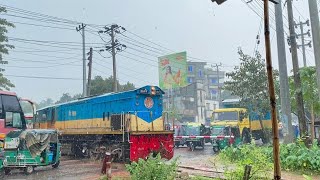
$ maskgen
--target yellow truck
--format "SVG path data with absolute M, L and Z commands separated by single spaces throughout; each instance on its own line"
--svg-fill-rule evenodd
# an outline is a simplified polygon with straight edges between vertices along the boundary
M 239 108 L 239 100 L 237 101 L 226 101 L 222 103 L 222 108 L 213 111 L 211 126 L 213 132 L 216 129 L 224 129 L 220 127 L 231 127 L 231 132 L 233 136 L 241 138 L 243 143 L 250 143 L 252 138 L 257 140 L 261 138 L 264 143 L 267 140 L 264 138 L 262 129 L 264 128 L 266 129 L 271 128 L 271 120 L 270 113 L 267 113 L 262 116 L 259 116 L 258 113 L 249 110 L 245 108 Z

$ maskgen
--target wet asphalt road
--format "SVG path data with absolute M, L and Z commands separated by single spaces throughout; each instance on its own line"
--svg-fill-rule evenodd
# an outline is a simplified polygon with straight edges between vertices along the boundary
M 60 165 L 57 169 L 53 169 L 51 166 L 45 167 L 41 167 L 35 168 L 33 174 L 29 175 L 25 175 L 23 171 L 17 170 L 13 170 L 10 175 L 5 176 L 5 180 L 90 180 L 99 179 L 101 167 L 101 163 L 97 161 L 93 161 L 82 159 L 72 159 L 63 157 Z M 175 148 L 174 157 L 179 157 L 180 165 L 186 166 L 190 166 L 204 168 L 212 166 L 212 162 L 210 162 L 211 157 L 214 155 L 211 144 L 206 144 L 204 149 L 200 148 L 197 148 L 193 151 L 186 147 Z M 122 164 L 117 166 L 121 168 Z
M 188 147 L 184 146 L 183 147 L 175 148 L 174 155 L 174 157 L 178 157 L 179 158 L 178 160 L 180 163 L 180 165 L 187 166 L 193 166 L 197 167 L 210 166 L 212 163 L 211 164 L 210 160 L 214 155 L 214 153 L 212 147 L 210 143 L 206 143 L 208 144 L 205 144 L 205 148 L 203 150 L 201 147 L 197 147 L 194 151 L 191 151 Z

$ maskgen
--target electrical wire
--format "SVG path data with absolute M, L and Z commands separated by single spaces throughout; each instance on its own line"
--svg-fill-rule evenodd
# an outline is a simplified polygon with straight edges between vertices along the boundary
M 74 78 L 58 77 L 53 77 L 39 76 L 35 76 L 21 75 L 17 75 L 5 74 L 5 76 L 10 77 L 16 77 L 25 78 L 40 79 L 45 79 L 50 80 L 48 79 L 63 80 L 81 80 L 81 81 L 83 80 L 78 78 Z

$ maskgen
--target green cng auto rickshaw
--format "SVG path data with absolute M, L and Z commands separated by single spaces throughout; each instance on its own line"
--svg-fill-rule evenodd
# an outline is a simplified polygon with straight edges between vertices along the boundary
M 61 154 L 60 149 L 60 144 L 58 141 L 58 134 L 56 130 L 28 129 L 26 130 L 15 130 L 8 133 L 5 139 L 4 152 L 4 157 L 3 164 L 5 173 L 8 174 L 10 173 L 11 169 L 16 168 L 24 170 L 26 174 L 31 174 L 36 166 L 46 166 L 50 165 L 54 168 L 57 168 L 59 166 Z
M 228 126 L 212 126 L 211 131 L 211 136 L 216 136 L 212 138 L 211 137 L 212 147 L 213 145 L 213 150 L 215 153 L 223 149 L 232 145 L 234 146 L 238 146 L 241 142 L 240 131 L 239 133 L 239 128 Z
M 201 124 L 197 123 L 188 123 L 185 127 L 186 131 L 186 135 L 190 137 L 188 138 L 186 138 L 186 142 L 187 146 L 190 148 L 191 152 L 192 150 L 193 152 L 196 147 L 201 147 L 203 150 L 204 148 L 205 141 L 203 137 L 198 137 L 196 136 L 201 136 Z

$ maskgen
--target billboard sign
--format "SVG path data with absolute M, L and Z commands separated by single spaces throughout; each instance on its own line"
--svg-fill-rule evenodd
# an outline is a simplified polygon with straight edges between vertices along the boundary
M 186 52 L 179 52 L 181 53 L 177 53 L 164 56 L 158 58 L 159 62 L 159 84 L 160 88 L 164 89 L 168 89 L 186 86 L 187 84 L 187 61 Z

